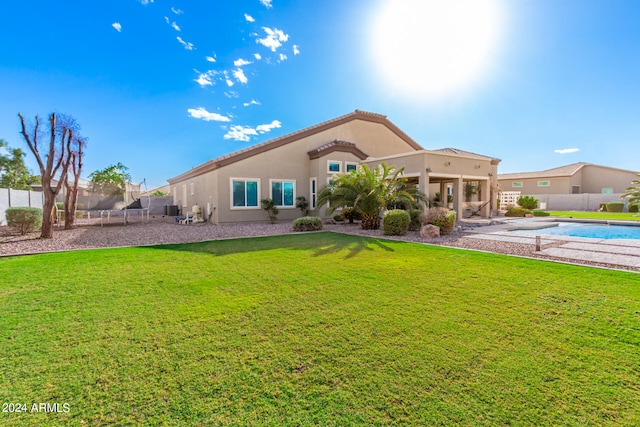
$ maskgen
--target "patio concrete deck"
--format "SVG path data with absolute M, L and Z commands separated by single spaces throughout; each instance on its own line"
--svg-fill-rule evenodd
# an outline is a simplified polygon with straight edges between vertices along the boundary
M 613 268 L 621 266 L 634 268 L 640 270 L 640 240 L 630 239 L 597 239 L 550 235 L 544 235 L 544 229 L 540 229 L 541 244 L 544 246 L 556 242 L 561 244 L 557 246 L 544 249 L 536 253 L 540 255 L 562 259 L 568 262 L 577 261 L 595 262 L 609 265 Z M 535 235 L 515 235 L 508 229 L 513 229 L 515 225 L 523 229 L 536 229 L 543 221 L 538 218 L 520 218 L 503 220 L 504 224 L 481 227 L 467 231 L 465 238 L 478 239 L 487 239 L 491 240 L 535 245 Z

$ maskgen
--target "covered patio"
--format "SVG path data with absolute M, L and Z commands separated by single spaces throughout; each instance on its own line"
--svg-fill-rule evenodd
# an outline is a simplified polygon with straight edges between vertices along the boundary
M 452 148 L 446 148 L 438 150 L 424 150 L 386 157 L 365 159 L 362 163 L 372 167 L 376 166 L 384 162 L 391 166 L 400 167 L 405 167 L 404 176 L 416 184 L 423 193 L 432 201 L 439 192 L 441 206 L 448 206 L 455 210 L 459 219 L 475 215 L 485 218 L 491 217 L 492 210 L 496 208 L 497 169 L 500 159 L 489 157 Z M 453 200 L 448 203 L 448 195 Z

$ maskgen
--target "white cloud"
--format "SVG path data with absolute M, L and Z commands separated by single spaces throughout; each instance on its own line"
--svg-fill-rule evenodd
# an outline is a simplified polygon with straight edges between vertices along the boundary
M 222 137 L 225 139 L 233 139 L 234 141 L 245 142 L 250 141 L 250 136 L 257 136 L 258 134 L 256 130 L 250 127 L 246 127 L 235 125 L 236 126 L 231 126 L 230 130 Z
M 189 42 L 184 41 L 180 36 L 177 36 L 177 40 L 183 45 L 186 50 L 193 50 L 195 49 L 193 44 Z
M 255 53 L 254 56 L 256 60 L 261 60 L 262 58 L 260 54 L 259 53 Z
M 251 64 L 252 62 L 245 60 L 240 58 L 235 61 L 234 62 L 234 66 L 239 67 L 240 67 Z
M 260 3 L 264 6 L 268 8 L 271 8 L 272 6 L 272 0 L 260 0 Z
M 267 133 L 276 128 L 280 128 L 281 126 L 281 122 L 277 120 L 273 120 L 270 124 L 265 124 L 257 126 L 256 130 L 261 134 Z
M 116 31 L 121 32 L 121 28 L 122 28 L 121 24 L 118 22 L 114 22 L 112 25 L 112 26 Z
M 279 56 L 279 60 L 280 62 L 283 61 L 287 60 L 287 56 L 284 54 L 280 53 Z
M 232 139 L 236 141 L 249 142 L 252 136 L 256 136 L 267 133 L 276 128 L 281 128 L 281 122 L 277 120 L 273 120 L 270 124 L 266 124 L 260 125 L 255 128 L 247 126 L 241 126 L 239 125 L 231 126 L 230 130 L 224 135 L 223 139 Z
M 154 0 L 140 0 L 140 2 L 141 4 L 146 6 L 147 5 L 154 2 Z
M 294 56 L 299 54 L 300 53 L 299 48 L 297 45 L 293 45 L 293 50 Z
M 249 22 L 255 22 L 255 19 L 251 16 L 245 13 L 244 16 L 246 21 Z
M 234 83 L 230 78 L 226 78 L 226 80 L 225 81 L 228 86 L 231 87 L 235 84 Z
M 248 79 L 241 68 L 239 68 L 237 69 L 232 71 L 232 75 L 241 83 L 246 84 L 248 81 Z
M 566 149 L 558 149 L 553 151 L 556 153 L 561 154 L 565 154 L 574 153 L 579 151 L 579 148 L 568 148 Z
M 233 91 L 225 91 L 224 94 L 227 98 L 231 99 L 235 99 L 239 98 L 239 94 L 237 92 Z
M 206 56 L 205 58 L 208 62 L 215 63 L 216 61 L 215 54 L 212 56 Z
M 260 102 L 259 102 L 254 99 L 253 99 L 249 102 L 243 103 L 243 104 L 244 107 L 248 107 L 252 105 L 261 105 Z
M 205 108 L 201 107 L 195 109 L 188 109 L 187 111 L 192 118 L 201 119 L 205 121 L 230 122 L 232 120 L 228 116 L 224 116 L 220 114 L 208 112 Z
M 167 23 L 168 24 L 177 31 L 180 32 L 181 30 L 181 28 L 177 25 L 175 21 L 174 22 L 170 22 L 169 18 L 165 16 L 165 20 Z
M 179 15 L 183 14 L 183 11 L 179 9 L 177 9 L 173 7 L 172 6 L 171 10 L 174 14 Z
M 276 28 L 272 29 L 267 27 L 262 27 L 263 31 L 267 34 L 263 39 L 258 38 L 256 42 L 270 49 L 274 52 L 281 46 L 283 42 L 288 42 L 289 35 L 284 33 L 282 30 Z
M 195 71 L 199 73 L 199 74 L 198 78 L 193 81 L 195 81 L 202 87 L 210 86 L 214 85 L 214 83 L 212 79 L 212 77 L 219 73 L 218 72 L 214 70 L 209 70 L 205 73 L 201 73 L 196 70 L 193 71 Z

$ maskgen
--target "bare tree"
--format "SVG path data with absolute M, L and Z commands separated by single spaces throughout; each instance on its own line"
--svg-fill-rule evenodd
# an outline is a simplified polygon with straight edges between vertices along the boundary
M 49 116 L 49 128 L 47 132 L 43 132 L 40 128 L 40 121 L 38 116 L 35 117 L 35 122 L 30 128 L 31 133 L 29 133 L 23 116 L 19 113 L 21 124 L 21 132 L 28 146 L 36 158 L 40 171 L 44 197 L 43 208 L 43 216 L 41 238 L 53 238 L 54 210 L 56 198 L 63 187 L 62 183 L 66 176 L 71 160 L 71 145 L 74 137 L 73 130 L 65 126 L 58 126 L 55 112 Z M 48 137 L 48 143 L 41 144 L 40 139 Z M 44 160 L 40 151 L 41 147 L 46 150 Z M 58 176 L 58 183 L 54 186 L 55 177 Z
M 80 175 L 82 170 L 82 163 L 84 151 L 87 141 L 85 138 L 80 135 L 80 126 L 72 116 L 62 115 L 58 115 L 57 120 L 58 132 L 63 133 L 66 128 L 72 132 L 72 137 L 69 155 L 69 163 L 68 172 L 63 176 L 64 194 L 64 229 L 67 230 L 73 229 L 75 225 L 75 219 L 77 207 L 77 199 Z M 69 180 L 71 174 L 72 181 Z

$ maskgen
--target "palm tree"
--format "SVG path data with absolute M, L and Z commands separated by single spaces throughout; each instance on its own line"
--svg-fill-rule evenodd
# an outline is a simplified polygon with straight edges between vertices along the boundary
M 424 195 L 413 185 L 407 183 L 405 178 L 401 176 L 404 171 L 404 167 L 397 169 L 382 162 L 380 166 L 373 168 L 363 165 L 347 174 L 341 174 L 336 176 L 330 185 L 321 189 L 318 195 L 318 206 L 328 203 L 327 213 L 331 215 L 337 208 L 352 208 L 362 215 L 361 228 L 366 229 L 378 229 L 380 225 L 380 215 L 387 206 L 394 205 L 413 206 L 420 201 L 426 200 Z
M 636 179 L 631 181 L 632 186 L 630 186 L 625 189 L 626 193 L 621 196 L 621 198 L 629 198 L 628 205 L 640 204 L 640 179 Z M 640 177 L 640 173 L 636 174 Z

